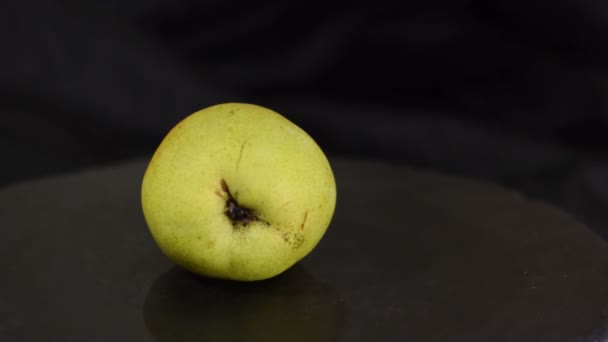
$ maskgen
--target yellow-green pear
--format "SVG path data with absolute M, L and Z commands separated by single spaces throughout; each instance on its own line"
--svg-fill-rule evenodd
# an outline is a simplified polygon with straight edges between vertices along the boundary
M 143 179 L 141 196 L 144 216 L 150 231 L 158 246 L 173 262 L 194 273 L 211 277 L 247 281 L 267 279 L 280 274 L 310 253 L 323 236 L 332 218 L 336 200 L 336 186 L 330 165 L 322 150 L 308 134 L 281 115 L 269 109 L 256 105 L 240 103 L 226 103 L 203 109 L 187 117 L 173 128 L 163 140 L 151 159 Z

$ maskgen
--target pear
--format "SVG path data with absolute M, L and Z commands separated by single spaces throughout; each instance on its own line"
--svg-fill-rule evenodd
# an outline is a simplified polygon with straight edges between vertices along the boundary
M 194 273 L 208 277 L 244 281 L 253 281 L 271 278 L 285 271 L 311 252 L 322 238 L 333 216 L 336 200 L 336 186 L 330 163 L 321 149 L 306 132 L 275 111 L 257 105 L 241 103 L 225 103 L 206 108 L 192 114 L 176 125 L 163 140 L 151 159 L 143 178 L 141 196 L 143 213 L 151 234 L 160 249 L 174 263 Z

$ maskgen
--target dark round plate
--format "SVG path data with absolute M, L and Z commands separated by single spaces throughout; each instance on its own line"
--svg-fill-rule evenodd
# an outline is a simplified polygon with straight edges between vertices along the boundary
M 356 161 L 333 160 L 338 189 L 338 203 L 333 223 L 317 248 L 300 263 L 279 277 L 258 283 L 236 283 L 196 277 L 173 266 L 161 253 L 149 235 L 140 210 L 139 189 L 146 162 L 140 161 L 7 187 L 0 191 L 0 270 L 0 341 L 335 341 L 600 341 L 607 337 L 606 305 L 608 301 L 608 247 L 605 242 L 564 213 L 544 203 L 533 201 L 494 185 L 404 167 Z

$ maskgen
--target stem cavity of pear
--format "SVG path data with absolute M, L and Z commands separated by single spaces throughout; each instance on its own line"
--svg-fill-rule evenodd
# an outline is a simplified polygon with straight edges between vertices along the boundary
M 247 226 L 250 222 L 257 221 L 261 221 L 253 212 L 251 209 L 240 206 L 231 193 L 225 180 L 221 178 L 220 184 L 223 192 L 227 195 L 225 211 L 226 216 L 230 219 L 234 227 L 236 228 L 240 226 Z
M 233 196 L 225 180 L 221 178 L 220 183 L 222 192 L 218 191 L 214 193 L 226 200 L 226 204 L 224 212 L 225 214 L 230 220 L 235 230 L 247 227 L 250 222 L 260 222 L 270 227 L 270 224 L 256 215 L 253 210 L 239 205 L 237 201 Z M 292 249 L 298 249 L 305 243 L 305 236 L 300 232 L 289 232 L 281 231 L 275 228 L 287 244 L 291 245 Z M 307 210 L 304 215 L 303 221 L 300 226 L 300 231 L 304 230 L 304 227 L 308 217 L 309 212 Z

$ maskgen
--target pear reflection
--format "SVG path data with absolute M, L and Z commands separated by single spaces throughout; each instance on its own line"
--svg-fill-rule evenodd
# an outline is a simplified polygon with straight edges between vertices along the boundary
M 216 280 L 199 277 L 178 268 L 172 269 L 159 277 L 149 291 L 144 304 L 144 322 L 151 333 L 159 342 L 212 341 L 336 341 L 339 337 L 343 319 L 341 302 L 329 289 L 318 282 L 300 266 L 297 265 L 280 276 L 262 282 L 244 283 Z

